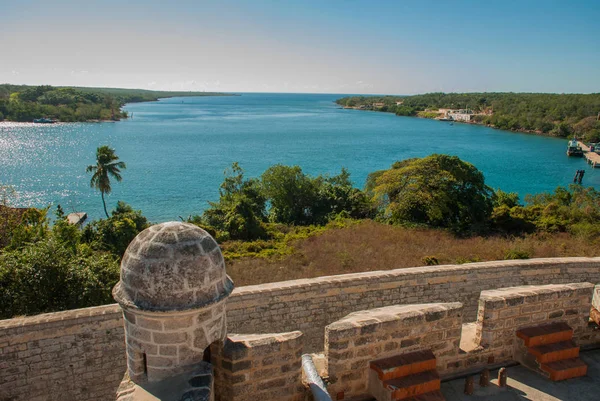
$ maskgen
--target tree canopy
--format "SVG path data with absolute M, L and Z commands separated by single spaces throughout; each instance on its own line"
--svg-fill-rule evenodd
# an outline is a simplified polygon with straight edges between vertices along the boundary
M 90 186 L 100 191 L 104 209 L 107 218 L 109 217 L 104 196 L 105 194 L 109 194 L 112 192 L 112 188 L 110 180 L 111 177 L 120 182 L 122 179 L 121 170 L 126 168 L 126 164 L 124 162 L 120 161 L 114 150 L 108 146 L 104 145 L 97 148 L 95 165 L 90 165 L 86 168 L 86 172 L 93 173 L 90 182 Z
M 380 207 L 383 219 L 395 224 L 416 224 L 448 228 L 458 233 L 477 232 L 483 230 L 492 210 L 494 191 L 484 183 L 484 175 L 471 164 L 460 160 L 459 157 L 435 154 L 424 158 L 407 159 L 393 164 L 392 168 L 370 176 L 366 189 L 371 190 Z
M 348 171 L 343 168 L 340 174 L 334 176 L 320 175 L 314 177 L 307 174 L 298 166 L 275 165 L 266 170 L 259 179 L 255 178 L 247 179 L 239 165 L 235 163 L 226 171 L 224 182 L 221 184 L 219 202 L 209 202 L 210 206 L 201 216 L 190 217 L 189 221 L 197 224 L 212 232 L 221 240 L 231 239 L 248 240 L 270 237 L 268 223 L 303 226 L 310 225 L 323 225 L 342 213 L 347 217 L 362 218 L 369 216 L 372 209 L 368 197 L 361 191 L 352 185 Z
M 35 86 L 1 84 L 0 89 L 0 122 L 4 119 L 11 121 L 30 122 L 34 119 L 43 118 L 48 118 L 64 122 L 99 120 L 117 120 L 127 117 L 127 113 L 120 108 L 127 103 L 153 101 L 163 98 L 178 96 L 227 96 L 226 94 L 205 92 L 173 92 L 115 88 L 55 87 L 47 85 Z
M 506 130 L 520 130 L 542 133 L 562 137 L 567 137 L 575 134 L 589 142 L 600 142 L 600 122 L 597 117 L 600 112 L 600 94 L 556 94 L 534 93 L 430 93 L 413 96 L 359 96 L 337 99 L 338 104 L 351 107 L 362 106 L 366 109 L 389 112 L 404 116 L 426 116 L 422 112 L 441 108 L 460 109 L 468 109 L 481 114 L 475 116 L 473 121 Z M 373 108 L 372 103 L 385 103 L 384 107 Z M 397 105 L 401 100 L 402 104 Z

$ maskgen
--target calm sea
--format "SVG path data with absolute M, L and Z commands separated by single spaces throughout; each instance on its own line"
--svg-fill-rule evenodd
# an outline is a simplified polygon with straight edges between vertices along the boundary
M 94 162 L 96 147 L 106 144 L 115 148 L 121 159 L 128 164 L 121 183 L 113 183 L 113 193 L 106 199 L 111 209 L 119 199 L 128 202 L 154 222 L 173 220 L 202 212 L 209 200 L 216 200 L 225 169 L 233 162 L 238 161 L 249 176 L 258 176 L 268 167 L 277 163 L 300 166 L 309 174 L 338 173 L 342 167 L 348 168 L 356 186 L 362 187 L 369 172 L 389 167 L 394 161 L 437 153 L 456 155 L 472 163 L 484 172 L 488 185 L 523 195 L 553 190 L 557 185 L 569 185 L 577 169 L 586 168 L 584 184 L 600 188 L 600 173 L 588 168 L 584 161 L 565 156 L 566 140 L 506 132 L 483 127 L 396 116 L 391 114 L 340 109 L 333 101 L 342 95 L 288 94 L 245 94 L 235 97 L 208 97 L 163 99 L 157 102 L 130 104 L 125 107 L 134 117 L 123 122 L 21 126 L 0 126 L 0 184 L 13 186 L 17 194 L 16 204 L 23 206 L 41 206 L 61 204 L 66 211 L 85 211 L 93 218 L 102 217 L 100 194 L 89 188 L 89 177 L 84 168 Z

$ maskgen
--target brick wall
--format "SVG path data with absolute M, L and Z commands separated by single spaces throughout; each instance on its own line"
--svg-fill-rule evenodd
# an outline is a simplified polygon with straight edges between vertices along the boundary
M 342 319 L 327 326 L 325 330 L 325 356 L 327 373 L 331 382 L 328 390 L 333 399 L 365 398 L 368 394 L 369 361 L 423 349 L 430 349 L 436 357 L 437 370 L 442 376 L 477 370 L 500 363 L 505 363 L 515 359 L 516 346 L 519 342 L 516 336 L 517 329 L 555 322 L 566 322 L 574 331 L 573 339 L 580 345 L 600 342 L 600 334 L 588 324 L 594 286 L 588 282 L 558 285 L 522 286 L 481 292 L 474 348 L 465 352 L 458 349 L 461 342 L 463 305 L 459 303 L 447 303 L 393 306 L 351 313 Z
M 505 287 L 583 282 L 600 283 L 600 258 L 554 258 L 511 261 L 500 261 L 457 265 L 422 267 L 324 277 L 236 288 L 229 299 L 227 306 L 228 331 L 236 333 L 261 333 L 300 330 L 305 334 L 305 352 L 322 352 L 325 326 L 353 312 L 398 304 L 407 304 L 441 302 L 461 302 L 464 306 L 464 322 L 476 321 L 479 296 L 481 291 Z
M 464 322 L 475 321 L 480 292 L 496 288 L 527 285 L 560 284 L 582 282 L 600 283 L 600 258 L 557 258 L 520 261 L 506 261 L 444 266 L 421 267 L 316 278 L 236 288 L 227 302 L 228 333 L 263 333 L 303 331 L 304 352 L 317 352 L 324 349 L 324 331 L 326 326 L 353 312 L 393 305 L 438 302 L 461 302 L 464 306 Z M 117 304 L 99 307 L 0 321 L 0 401 L 13 397 L 17 400 L 61 400 L 112 399 L 126 365 L 122 316 Z M 491 354 L 487 351 L 482 351 L 456 363 L 454 369 L 460 370 L 485 363 Z
M 518 329 L 558 321 L 567 323 L 574 331 L 574 338 L 579 344 L 589 342 L 592 337 L 592 331 L 588 326 L 589 316 L 594 289 L 594 285 L 589 283 L 576 283 L 561 285 L 528 286 L 486 291 L 481 294 L 477 324 L 477 333 L 476 337 L 481 344 L 493 350 L 501 348 L 511 350 L 516 340 L 515 334 Z
M 298 401 L 303 400 L 305 391 L 301 381 L 301 358 L 303 343 L 302 332 L 295 331 L 288 333 L 253 335 L 230 335 L 223 344 L 215 344 L 211 347 L 212 359 L 215 375 L 215 401 L 252 401 L 261 400 Z
M 54 401 L 105 400 L 113 400 L 126 366 L 122 313 L 117 305 L 104 306 L 0 321 L 0 400 Z
M 443 373 L 448 361 L 456 359 L 458 353 L 461 333 L 463 306 L 459 303 L 418 304 L 417 305 L 393 306 L 353 313 L 325 328 L 325 355 L 330 383 L 328 390 L 333 399 L 346 399 L 368 395 L 367 385 L 370 361 L 402 353 L 423 349 L 431 349 L 437 357 L 438 372 Z

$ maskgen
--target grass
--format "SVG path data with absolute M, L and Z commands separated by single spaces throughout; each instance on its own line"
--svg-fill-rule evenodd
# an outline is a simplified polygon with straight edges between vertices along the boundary
M 272 240 L 273 247 L 280 251 L 261 254 L 261 250 L 254 255 L 239 253 L 231 258 L 232 244 L 224 244 L 223 249 L 227 259 L 227 270 L 237 286 L 366 271 L 384 270 L 427 265 L 465 263 L 495 260 L 574 256 L 598 256 L 600 240 L 584 240 L 580 237 L 564 233 L 552 234 L 538 234 L 519 238 L 487 237 L 457 238 L 445 231 L 429 229 L 412 229 L 387 225 L 367 220 L 353 223 L 335 224 L 326 229 L 300 230 L 301 235 L 290 233 L 284 235 L 284 240 Z

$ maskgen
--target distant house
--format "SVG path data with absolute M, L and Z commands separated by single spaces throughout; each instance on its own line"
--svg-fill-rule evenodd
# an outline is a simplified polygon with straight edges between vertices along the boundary
M 381 102 L 374 102 L 376 103 L 372 103 L 372 107 L 375 108 L 381 108 L 385 106 L 385 103 Z
M 403 101 L 396 101 L 396 105 L 398 106 L 403 104 Z
M 473 113 L 472 110 L 461 109 L 459 110 L 449 110 L 447 114 L 448 116 L 449 117 L 456 121 L 470 122 L 472 117 L 473 117 Z

